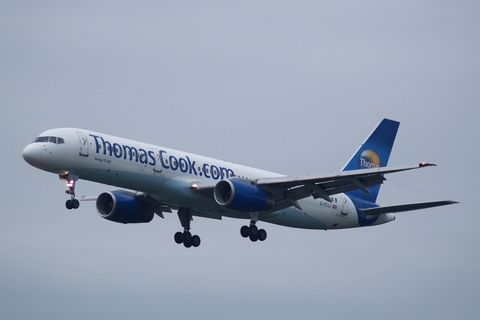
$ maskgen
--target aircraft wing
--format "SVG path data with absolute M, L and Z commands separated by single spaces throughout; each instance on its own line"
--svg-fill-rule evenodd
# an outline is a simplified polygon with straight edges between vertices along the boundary
M 336 194 L 342 193 L 358 189 L 370 193 L 369 188 L 381 184 L 385 181 L 384 174 L 404 171 L 416 169 L 428 166 L 435 166 L 434 164 L 426 163 L 421 163 L 417 165 L 398 167 L 385 167 L 366 169 L 343 171 L 338 173 L 322 175 L 297 177 L 286 177 L 264 178 L 258 179 L 256 184 L 258 187 L 266 190 L 276 197 L 276 210 L 293 205 L 300 208 L 297 200 L 311 196 L 315 198 L 322 198 L 330 202 L 330 196 Z
M 369 188 L 381 184 L 385 181 L 384 174 L 411 170 L 429 166 L 436 166 L 433 164 L 423 162 L 417 165 L 397 167 L 384 167 L 344 171 L 336 173 L 319 175 L 292 177 L 291 176 L 267 178 L 261 178 L 256 181 L 256 186 L 269 192 L 275 198 L 275 204 L 271 211 L 280 210 L 292 206 L 301 209 L 298 200 L 311 196 L 316 199 L 321 198 L 331 203 L 330 195 L 332 195 L 360 189 L 370 194 Z M 200 183 L 196 184 L 195 190 L 209 197 L 213 197 L 214 183 Z
M 443 201 L 438 201 L 428 202 L 409 204 L 398 205 L 382 207 L 371 208 L 363 209 L 358 209 L 366 215 L 378 215 L 386 213 L 396 213 L 400 212 L 417 210 L 447 205 L 459 203 L 455 201 L 445 200 Z

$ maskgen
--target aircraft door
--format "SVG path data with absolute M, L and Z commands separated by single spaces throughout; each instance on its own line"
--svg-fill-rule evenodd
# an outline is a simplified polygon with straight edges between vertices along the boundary
M 79 138 L 79 155 L 81 156 L 88 157 L 89 155 L 89 146 L 87 137 L 85 133 L 81 132 L 77 132 L 77 134 Z
M 155 155 L 155 165 L 153 168 L 154 173 L 160 173 L 163 171 L 161 155 L 158 149 L 153 149 L 153 151 Z
M 348 197 L 346 195 L 342 194 L 342 201 L 341 214 L 345 216 L 348 215 Z

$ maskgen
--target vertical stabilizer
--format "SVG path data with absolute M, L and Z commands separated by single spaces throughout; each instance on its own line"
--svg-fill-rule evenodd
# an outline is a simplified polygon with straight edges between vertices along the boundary
M 387 119 L 383 119 L 358 149 L 343 168 L 342 171 L 373 168 L 378 167 L 385 167 L 387 165 L 393 145 L 398 129 L 400 123 L 399 122 Z M 371 194 L 369 194 L 361 190 L 357 190 L 349 192 L 346 194 L 374 203 L 376 201 L 380 187 L 378 184 L 377 186 L 370 188 Z

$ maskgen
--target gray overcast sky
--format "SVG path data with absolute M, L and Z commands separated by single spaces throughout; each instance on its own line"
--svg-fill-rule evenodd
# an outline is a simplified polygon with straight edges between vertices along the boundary
M 411 319 L 477 319 L 480 309 L 477 301 L 480 293 L 478 186 L 479 170 L 480 5 L 478 1 L 331 1 L 244 1 L 240 3 L 220 1 L 3 1 L 0 6 L 0 91 L 2 150 L 0 249 L 0 318 L 123 319 L 134 318 L 327 319 Z M 337 172 L 381 119 L 387 117 L 402 122 L 389 165 L 404 165 L 424 161 L 436 162 L 438 167 L 388 176 L 378 200 L 383 205 L 442 199 L 460 200 L 458 205 L 397 215 L 396 221 L 383 226 L 341 231 L 310 231 L 263 224 L 269 236 L 266 242 L 254 244 L 240 237 L 239 230 L 244 221 L 195 219 L 192 230 L 203 238 L 200 248 L 187 250 L 173 243 L 173 234 L 181 228 L 175 213 L 143 225 L 122 225 L 103 220 L 97 215 L 93 203 L 84 203 L 76 212 L 65 210 L 64 184 L 57 177 L 27 165 L 20 156 L 23 148 L 45 129 L 65 126 L 86 128 L 292 175 Z M 81 180 L 77 187 L 78 195 L 95 195 L 113 188 Z

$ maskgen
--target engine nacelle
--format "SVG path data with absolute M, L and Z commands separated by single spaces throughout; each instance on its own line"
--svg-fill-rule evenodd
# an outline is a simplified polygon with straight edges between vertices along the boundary
M 217 183 L 214 189 L 214 196 L 215 200 L 218 204 L 234 210 L 249 212 L 267 211 L 272 207 L 274 202 L 272 197 L 265 191 L 249 183 L 233 180 L 222 180 Z
M 140 201 L 132 196 L 113 191 L 111 192 L 105 192 L 99 195 L 96 201 L 96 207 L 98 212 L 101 217 L 111 221 L 122 223 L 146 223 L 151 221 L 154 215 L 154 211 L 152 207 L 147 204 Z

